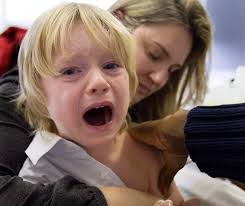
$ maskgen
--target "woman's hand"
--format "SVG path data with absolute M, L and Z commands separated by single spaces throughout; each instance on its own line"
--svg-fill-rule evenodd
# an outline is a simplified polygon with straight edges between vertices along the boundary
M 160 200 L 156 202 L 153 206 L 174 206 L 172 201 L 170 200 Z

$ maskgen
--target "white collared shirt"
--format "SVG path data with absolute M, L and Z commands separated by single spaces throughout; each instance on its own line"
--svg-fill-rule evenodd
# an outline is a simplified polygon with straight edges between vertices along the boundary
M 39 183 L 48 184 L 56 181 L 67 175 L 71 176 L 78 180 L 78 181 L 86 183 L 86 184 L 98 187 L 103 186 L 112 186 L 125 187 L 125 185 L 119 177 L 108 167 L 99 162 L 92 157 L 81 147 L 52 133 L 44 131 L 38 131 L 33 140 L 29 146 L 26 150 L 26 153 L 28 157 L 24 163 L 22 168 L 20 171 L 19 176 L 25 180 L 34 183 Z

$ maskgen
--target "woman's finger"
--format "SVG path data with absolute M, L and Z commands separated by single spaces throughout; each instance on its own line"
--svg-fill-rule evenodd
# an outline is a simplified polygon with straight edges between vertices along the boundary
M 152 206 L 173 206 L 173 202 L 170 200 L 159 200 Z

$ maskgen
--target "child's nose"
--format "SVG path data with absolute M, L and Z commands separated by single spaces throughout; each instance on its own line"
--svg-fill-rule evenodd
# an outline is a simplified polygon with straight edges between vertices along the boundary
M 91 93 L 95 94 L 106 93 L 108 90 L 108 88 L 104 87 L 106 88 L 93 88 L 91 91 Z
M 97 73 L 92 74 L 91 73 L 92 77 L 88 82 L 89 86 L 88 87 L 88 92 L 91 94 L 98 94 L 96 95 L 107 93 L 109 89 L 110 86 L 106 78 L 107 77 L 103 77 L 105 76 L 99 72 L 95 72 Z

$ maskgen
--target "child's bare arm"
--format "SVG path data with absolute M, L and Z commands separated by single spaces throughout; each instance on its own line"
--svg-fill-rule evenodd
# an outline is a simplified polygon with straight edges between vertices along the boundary
M 107 202 L 108 206 L 153 206 L 171 206 L 168 201 L 164 202 L 158 202 L 161 198 L 152 195 L 147 193 L 142 192 L 132 189 L 128 188 L 110 187 L 105 187 L 101 188 L 101 190 L 104 195 Z

